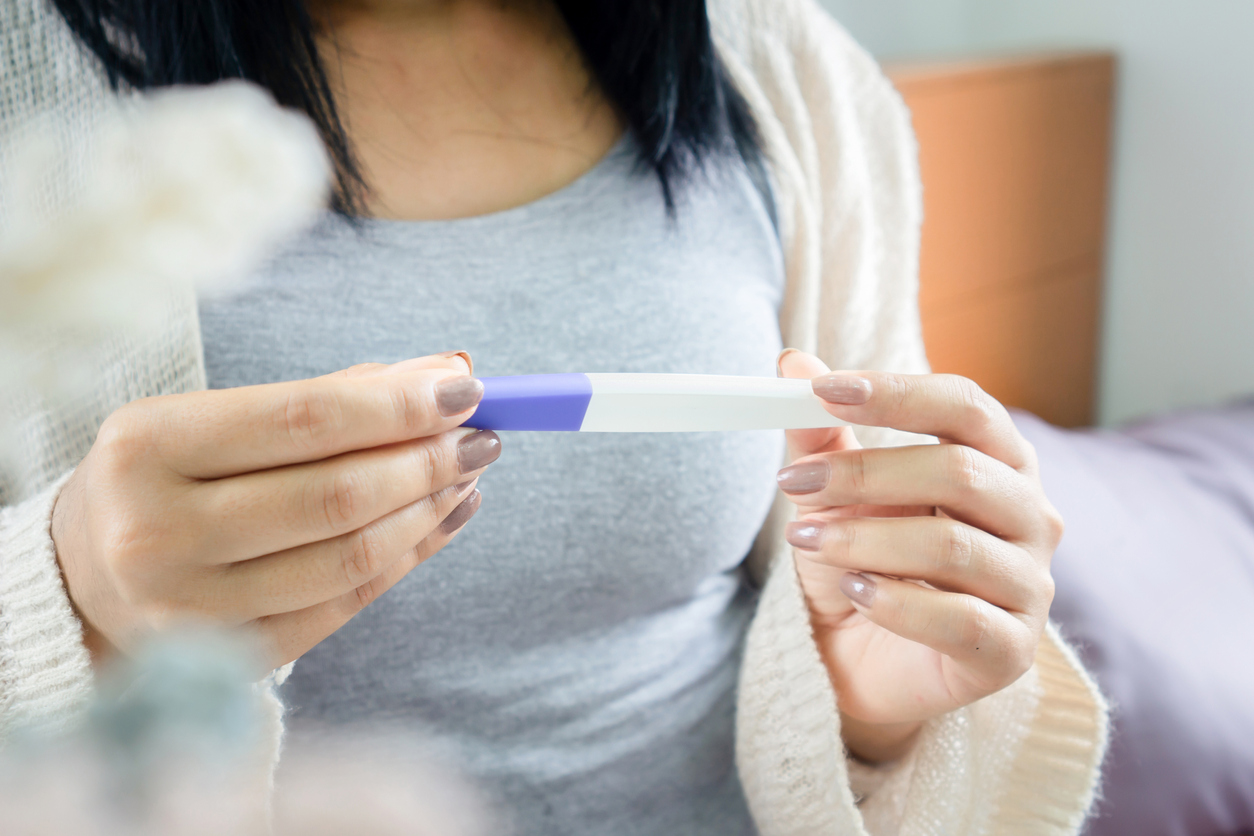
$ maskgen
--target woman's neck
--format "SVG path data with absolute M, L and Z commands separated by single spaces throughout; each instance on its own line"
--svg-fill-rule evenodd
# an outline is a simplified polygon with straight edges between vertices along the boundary
M 371 191 L 367 204 L 376 216 L 398 219 L 438 219 L 480 215 L 528 203 L 573 181 L 602 158 L 622 133 L 624 123 L 589 74 L 573 38 L 554 3 L 542 1 L 441 0 L 322 2 L 310 6 L 324 31 L 321 47 L 342 116 Z

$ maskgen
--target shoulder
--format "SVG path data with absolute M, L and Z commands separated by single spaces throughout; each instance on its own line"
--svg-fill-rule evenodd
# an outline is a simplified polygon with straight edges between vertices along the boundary
M 815 0 L 709 0 L 710 25 L 721 55 L 734 80 L 753 105 L 760 123 L 770 123 L 782 129 L 781 138 L 803 161 L 816 155 L 821 157 L 858 146 L 875 159 L 875 167 L 885 165 L 904 170 L 913 167 L 909 159 L 915 152 L 909 114 L 897 91 L 874 58 Z M 814 163 L 810 175 L 833 166 Z
M 835 85 L 856 87 L 869 83 L 875 86 L 889 86 L 874 58 L 815 0 L 709 0 L 708 6 L 712 29 L 720 49 L 758 74 L 789 74 L 805 84 Z
M 859 159 L 883 187 L 893 180 L 909 192 L 916 177 L 916 151 L 909 113 L 900 95 L 875 60 L 816 0 L 709 0 L 710 25 L 720 52 L 738 86 L 751 102 L 761 125 L 780 129 L 774 146 L 786 145 L 800 160 L 810 186 L 822 190 L 831 185 L 812 182 L 823 174 L 850 176 L 851 157 Z

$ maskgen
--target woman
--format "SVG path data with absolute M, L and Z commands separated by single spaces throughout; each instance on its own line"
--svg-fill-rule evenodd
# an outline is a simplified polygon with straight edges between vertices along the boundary
M 806 0 L 705 3 L 378 0 L 172 6 L 152 0 L 95 4 L 57 2 L 57 8 L 112 78 L 140 88 L 246 76 L 316 120 L 338 165 L 337 210 L 274 261 L 245 292 L 177 312 L 166 345 L 123 355 L 125 373 L 154 384 L 101 393 L 113 411 L 83 459 L 47 457 L 43 490 L 6 509 L 0 542 L 6 573 L 40 571 L 38 589 L 4 597 L 16 717 L 64 719 L 100 661 L 182 612 L 255 628 L 277 667 L 301 657 L 284 689 L 298 722 L 399 720 L 427 725 L 506 804 L 520 833 L 849 833 L 930 827 L 937 832 L 1074 832 L 1090 803 L 1105 740 L 1102 700 L 1046 621 L 1052 586 L 1047 567 L 1062 526 L 1040 488 L 1032 452 L 999 406 L 967 381 L 926 375 L 915 300 L 918 188 L 905 112 L 871 61 Z M 505 438 L 459 429 L 481 394 L 466 353 L 491 374 L 581 370 L 772 374 L 809 378 L 834 414 L 871 430 L 791 432 L 785 469 L 776 433 Z M 912 432 L 940 436 L 946 444 L 909 446 Z M 777 480 L 787 498 L 768 519 Z M 748 575 L 770 573 L 759 595 Z

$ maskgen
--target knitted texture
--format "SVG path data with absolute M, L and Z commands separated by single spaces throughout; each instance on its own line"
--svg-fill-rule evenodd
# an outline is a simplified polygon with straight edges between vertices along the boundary
M 11 172 L 14 153 L 23 146 L 25 138 L 37 130 L 42 145 L 64 152 L 73 149 L 84 151 L 91 138 L 91 128 L 105 111 L 113 106 L 101 68 L 78 45 L 51 5 L 42 0 L 5 0 L 0 3 L 0 171 Z M 32 203 L 23 204 L 21 211 L 51 217 L 76 197 L 86 179 L 87 153 L 69 154 L 56 174 L 40 184 Z M 0 226 L 4 225 L 10 209 L 0 198 Z
M 892 767 L 873 771 L 845 761 L 836 698 L 811 635 L 809 615 L 782 528 L 793 509 L 780 500 L 758 540 L 751 568 L 767 580 L 746 644 L 737 715 L 737 764 L 761 834 L 1074 834 L 1092 802 L 1105 743 L 1106 715 L 1101 696 L 1052 628 L 1042 643 L 1034 669 L 1011 688 L 928 724 L 912 754 Z M 777 204 L 788 279 L 780 325 L 786 344 L 816 353 L 833 368 L 927 372 L 916 300 L 921 199 L 915 146 L 906 109 L 872 60 L 811 0 L 710 0 L 711 24 L 728 71 L 754 111 L 764 142 Z M 33 392 L 9 400 L 26 465 L 0 471 L 0 566 L 0 732 L 27 725 L 56 728 L 71 725 L 90 691 L 90 667 L 59 573 L 48 524 L 60 477 L 86 453 L 104 416 L 125 402 L 148 395 L 204 388 L 203 362 L 194 297 L 173 297 L 163 330 L 101 347 L 91 385 L 71 402 L 50 404 Z M 39 113 L 54 111 L 70 136 L 88 134 L 98 108 L 109 107 L 98 69 L 82 52 L 45 0 L 0 0 L 0 149 Z M 915 443 L 926 439 L 886 430 L 859 428 L 858 435 L 868 445 Z M 282 715 L 268 688 L 262 691 L 271 730 L 270 758 L 277 757 Z M 63 183 L 47 191 L 49 207 L 71 198 L 82 174 L 68 167 Z
M 758 613 L 747 639 L 737 702 L 736 748 L 738 771 L 756 823 L 761 833 L 773 836 L 862 833 L 859 816 L 848 778 L 835 696 L 811 634 L 809 616 L 792 559 L 777 560 L 760 597 Z
M 0 590 L 0 728 L 0 736 L 19 730 L 53 734 L 70 730 L 79 719 L 92 693 L 91 661 L 81 639 L 81 630 L 66 595 L 48 529 L 52 506 L 65 479 L 56 482 L 21 505 L 0 510 Z

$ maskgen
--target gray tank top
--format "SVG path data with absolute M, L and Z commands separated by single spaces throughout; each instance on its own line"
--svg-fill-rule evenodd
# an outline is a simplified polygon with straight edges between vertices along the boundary
M 434 736 L 497 801 L 520 836 L 567 834 L 726 836 L 754 833 L 732 762 L 734 698 L 741 643 L 755 604 L 739 568 L 771 504 L 784 447 L 779 431 L 687 434 L 504 433 L 502 455 L 481 480 L 483 506 L 457 540 L 298 662 L 284 690 L 294 731 L 316 723 L 411 723 Z M 582 371 L 774 375 L 783 274 L 780 247 L 762 196 L 739 160 L 682 187 L 676 215 L 668 218 L 656 177 L 636 167 L 632 145 L 625 139 L 596 167 L 566 188 L 526 206 L 476 218 L 434 222 L 366 221 L 359 230 L 329 216 L 231 297 L 201 300 L 201 320 L 210 386 L 217 388 L 311 377 L 366 361 L 390 362 L 452 349 L 469 349 L 481 375 Z

